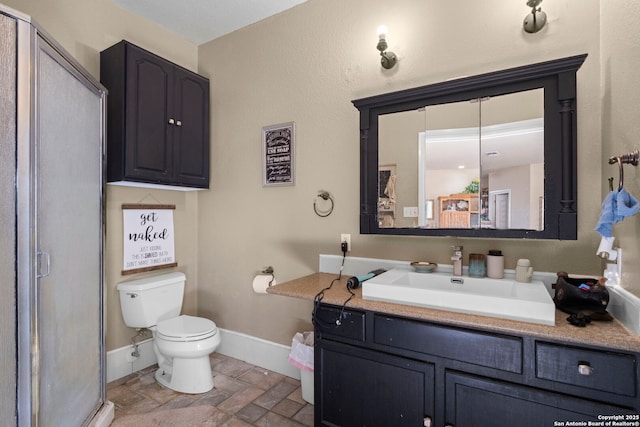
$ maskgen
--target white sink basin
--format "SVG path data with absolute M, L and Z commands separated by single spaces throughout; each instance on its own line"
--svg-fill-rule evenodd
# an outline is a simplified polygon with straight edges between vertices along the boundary
M 419 273 L 398 269 L 392 269 L 363 283 L 363 299 L 400 303 L 458 312 L 550 325 L 555 325 L 555 305 L 543 282 L 534 280 L 530 283 L 522 283 L 507 279 L 459 277 L 441 273 Z

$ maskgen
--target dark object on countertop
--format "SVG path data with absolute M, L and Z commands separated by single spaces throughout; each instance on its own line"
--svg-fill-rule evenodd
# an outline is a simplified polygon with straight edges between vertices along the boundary
M 575 326 L 581 327 L 585 327 L 587 324 L 591 323 L 591 318 L 581 313 L 576 313 L 578 314 L 573 314 L 569 316 L 566 320 L 571 324 Z
M 361 284 L 365 281 L 369 279 L 385 272 L 385 269 L 377 269 L 370 272 L 365 275 L 359 276 L 354 276 L 348 279 L 347 284 L 346 283 L 347 288 L 352 290 L 359 288 Z
M 555 289 L 555 295 L 553 299 L 556 307 L 562 311 L 571 315 L 567 320 L 573 325 L 583 327 L 592 320 L 597 320 L 610 321 L 614 318 L 606 311 L 609 301 L 609 295 L 608 291 L 604 285 L 607 278 L 601 278 L 597 280 L 592 278 L 570 278 L 566 272 L 558 272 L 557 282 L 553 286 Z

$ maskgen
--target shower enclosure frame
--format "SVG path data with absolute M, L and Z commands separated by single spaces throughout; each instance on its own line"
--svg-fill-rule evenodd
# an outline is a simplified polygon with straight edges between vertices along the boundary
M 106 376 L 104 292 L 104 270 L 105 202 L 104 191 L 105 181 L 106 89 L 94 78 L 52 38 L 27 16 L 0 4 L 0 14 L 13 18 L 16 23 L 16 77 L 16 224 L 15 247 L 17 328 L 17 366 L 16 421 L 18 426 L 42 426 L 52 422 L 42 410 L 43 387 L 56 392 L 54 382 L 43 383 L 42 372 L 56 371 L 58 359 L 42 352 L 43 344 L 54 342 L 42 333 L 44 326 L 61 334 L 54 339 L 69 337 L 72 332 L 46 324 L 47 319 L 41 319 L 42 308 L 41 293 L 42 279 L 61 265 L 63 277 L 68 270 L 69 254 L 60 251 L 60 247 L 54 247 L 51 256 L 40 247 L 42 216 L 47 215 L 48 205 L 40 200 L 49 183 L 41 183 L 41 169 L 42 162 L 59 162 L 69 168 L 69 174 L 73 175 L 71 162 L 62 149 L 59 158 L 39 158 L 42 146 L 49 144 L 44 153 L 51 154 L 52 150 L 65 145 L 69 140 L 60 138 L 52 142 L 42 143 L 51 129 L 40 128 L 44 116 L 38 103 L 40 93 L 45 91 L 40 86 L 41 73 L 44 68 L 41 57 L 60 66 L 61 73 L 74 83 L 78 83 L 89 90 L 76 96 L 94 97 L 91 105 L 100 111 L 100 118 L 92 117 L 99 125 L 100 147 L 90 146 L 98 154 L 87 167 L 84 162 L 78 169 L 95 167 L 99 177 L 91 175 L 96 181 L 87 185 L 99 200 L 91 199 L 89 207 L 97 207 L 99 218 L 91 217 L 91 223 L 99 224 L 99 230 L 91 230 L 91 242 L 96 241 L 99 248 L 90 254 L 80 253 L 78 260 L 91 257 L 90 265 L 95 277 L 86 277 L 86 281 L 97 287 L 96 303 L 98 331 L 92 331 L 96 336 L 80 336 L 80 344 L 86 339 L 98 371 L 92 379 L 100 384 L 91 383 L 97 393 L 87 398 L 88 413 L 80 415 L 87 426 L 106 404 Z M 68 396 L 62 394 L 55 403 L 70 412 L 75 411 Z M 71 311 L 78 307 L 71 301 L 54 309 Z M 61 350 L 72 354 L 86 349 L 68 346 Z M 75 91 L 69 90 L 70 98 L 75 99 Z M 72 192 L 80 192 L 79 188 L 66 188 Z M 61 285 L 59 280 L 46 285 Z M 69 106 L 59 105 L 61 111 Z M 49 288 L 46 292 L 57 293 Z M 72 149 L 80 146 L 70 144 Z M 61 376 L 69 374 L 61 371 Z

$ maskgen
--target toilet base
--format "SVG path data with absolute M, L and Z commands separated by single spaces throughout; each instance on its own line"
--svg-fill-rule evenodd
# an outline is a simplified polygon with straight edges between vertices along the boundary
M 189 394 L 197 394 L 204 393 L 211 390 L 214 386 L 213 376 L 211 370 L 210 360 L 208 356 L 203 357 L 185 359 L 177 358 L 173 358 L 172 372 L 168 372 L 161 367 L 156 371 L 155 378 L 162 385 L 176 391 Z

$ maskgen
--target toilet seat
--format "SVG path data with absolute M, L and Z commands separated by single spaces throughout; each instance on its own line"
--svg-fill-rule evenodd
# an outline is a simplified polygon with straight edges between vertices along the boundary
M 161 321 L 156 326 L 156 333 L 159 338 L 169 341 L 196 341 L 206 339 L 215 335 L 218 331 L 215 323 L 209 319 L 185 315 L 181 315 L 177 317 Z

